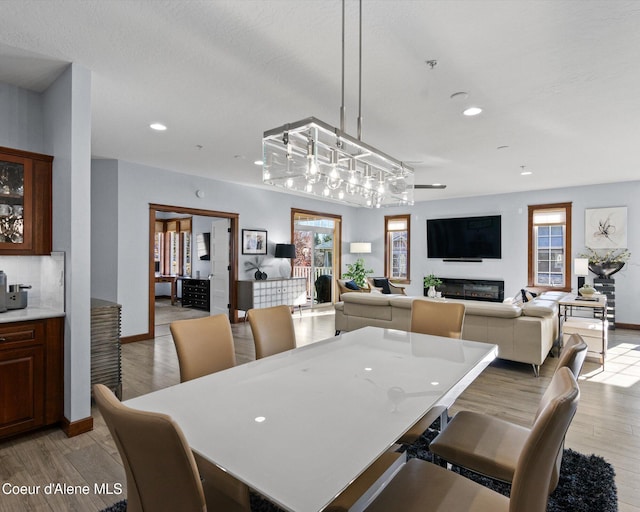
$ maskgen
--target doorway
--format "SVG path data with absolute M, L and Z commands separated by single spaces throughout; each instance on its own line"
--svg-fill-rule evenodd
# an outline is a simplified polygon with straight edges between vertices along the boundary
M 335 281 L 340 272 L 341 264 L 341 216 L 317 212 L 296 209 L 292 209 L 291 213 L 292 239 L 296 249 L 296 256 L 293 263 L 293 277 L 305 277 L 307 281 L 307 288 L 308 306 L 312 307 L 334 303 L 336 298 Z
M 148 334 L 142 339 L 155 338 L 155 287 L 158 275 L 159 248 L 156 235 L 156 219 L 164 214 L 173 213 L 182 216 L 191 216 L 206 217 L 212 219 L 207 225 L 211 233 L 196 233 L 190 232 L 181 237 L 177 235 L 170 235 L 179 242 L 175 244 L 164 244 L 169 247 L 168 260 L 179 262 L 169 267 L 179 269 L 166 277 L 173 287 L 172 296 L 176 300 L 177 281 L 184 279 L 208 279 L 210 288 L 210 314 L 227 313 L 231 322 L 237 322 L 235 281 L 238 273 L 237 251 L 238 237 L 238 214 L 233 213 L 155 204 L 149 204 L 149 267 Z M 206 272 L 194 269 L 194 258 L 198 258 L 198 247 L 205 234 L 209 235 L 206 244 L 208 250 Z M 188 247 L 181 257 L 176 257 L 171 248 Z

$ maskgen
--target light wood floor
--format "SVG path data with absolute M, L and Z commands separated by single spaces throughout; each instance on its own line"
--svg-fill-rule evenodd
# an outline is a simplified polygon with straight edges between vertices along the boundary
M 69 439 L 57 427 L 0 442 L 0 511 L 96 511 L 123 498 L 126 494 L 99 494 L 93 484 L 126 484 L 118 453 L 100 416 L 94 406 L 95 429 L 91 432 Z M 611 331 L 609 352 L 605 372 L 595 363 L 587 361 L 580 381 L 581 397 L 579 408 L 567 435 L 566 446 L 583 453 L 601 455 L 615 467 L 620 512 L 640 512 L 640 352 L 640 331 L 617 330 Z M 555 368 L 556 360 L 550 357 L 542 367 L 540 378 L 535 379 L 529 366 L 501 361 L 494 362 L 465 392 L 456 403 L 452 412 L 464 408 L 492 414 L 527 425 L 533 418 L 540 398 Z M 123 345 L 123 393 L 125 399 L 178 383 L 179 375 L 176 356 L 167 323 L 156 326 L 156 339 Z M 330 310 L 295 312 L 294 319 L 298 344 L 307 344 L 334 335 L 334 316 Z M 243 323 L 233 326 L 238 364 L 254 359 L 253 343 L 249 326 Z M 45 487 L 48 483 L 90 487 L 87 494 L 45 494 Z M 38 494 L 16 496 L 3 494 L 1 486 L 5 484 L 40 486 Z M 172 315 L 163 315 L 162 321 L 169 321 Z

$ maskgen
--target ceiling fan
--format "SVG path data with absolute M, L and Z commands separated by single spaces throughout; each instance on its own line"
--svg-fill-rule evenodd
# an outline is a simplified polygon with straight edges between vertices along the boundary
M 445 189 L 447 185 L 443 184 L 435 183 L 433 184 L 415 184 L 414 187 L 416 189 Z

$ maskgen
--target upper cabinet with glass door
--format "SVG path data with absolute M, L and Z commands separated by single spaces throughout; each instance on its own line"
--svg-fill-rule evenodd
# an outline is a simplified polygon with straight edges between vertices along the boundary
M 50 254 L 52 249 L 52 163 L 53 157 L 24 151 L 0 147 L 0 255 L 43 255 Z

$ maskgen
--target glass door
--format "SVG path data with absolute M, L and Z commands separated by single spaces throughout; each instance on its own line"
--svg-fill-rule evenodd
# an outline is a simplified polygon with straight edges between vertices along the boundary
M 307 281 L 307 289 L 308 305 L 312 307 L 325 304 L 333 304 L 335 295 L 335 279 L 340 267 L 341 220 L 339 216 L 292 210 L 292 216 L 293 232 L 292 239 L 296 249 L 296 257 L 293 262 L 293 277 L 304 277 Z

